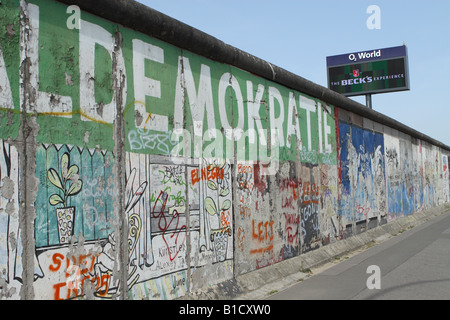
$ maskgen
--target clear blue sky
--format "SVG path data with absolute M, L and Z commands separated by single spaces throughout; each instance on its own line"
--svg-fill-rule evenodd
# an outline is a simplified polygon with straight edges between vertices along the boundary
M 408 48 L 411 91 L 373 95 L 373 109 L 450 146 L 450 0 L 421 1 L 411 0 L 339 0 L 225 0 L 139 0 L 139 2 L 211 35 L 231 45 L 314 82 L 326 87 L 326 56 L 402 45 L 406 44 Z M 370 15 L 365 12 L 370 5 L 378 5 L 381 10 L 381 29 L 369 30 L 365 24 Z M 353 97 L 357 101 L 365 105 L 365 97 Z

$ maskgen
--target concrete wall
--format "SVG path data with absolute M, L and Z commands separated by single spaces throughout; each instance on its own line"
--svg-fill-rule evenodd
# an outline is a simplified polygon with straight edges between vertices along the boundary
M 449 147 L 372 110 L 259 59 L 222 43 L 218 40 L 132 1 L 34 1 L 2 0 L 0 13 L 0 295 L 8 299 L 174 299 L 346 238 L 404 216 L 450 201 L 448 165 Z

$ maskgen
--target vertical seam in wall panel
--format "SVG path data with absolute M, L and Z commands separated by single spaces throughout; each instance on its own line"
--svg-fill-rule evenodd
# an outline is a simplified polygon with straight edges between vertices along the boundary
M 188 169 L 189 157 L 186 151 L 184 155 L 185 168 L 186 194 L 185 206 L 186 206 L 185 212 L 186 224 L 186 253 L 185 253 L 187 268 L 186 274 L 187 282 L 187 290 L 189 294 L 191 291 L 191 274 L 192 276 L 191 267 L 191 236 L 190 229 L 191 231 L 190 216 L 189 190 Z M 189 144 L 189 141 L 194 141 L 192 125 L 191 124 L 190 133 L 190 139 L 186 139 L 186 137 L 184 137 L 185 146 L 185 150 L 191 150 L 187 148 L 187 144 Z M 200 164 L 201 159 L 199 159 Z
M 115 201 L 114 210 L 115 223 L 114 230 L 118 236 L 116 249 L 120 252 L 116 253 L 118 260 L 115 264 L 115 271 L 119 281 L 119 290 L 118 294 L 120 300 L 126 300 L 128 295 L 128 287 L 127 283 L 128 273 L 128 220 L 125 211 L 124 201 L 125 189 L 125 156 L 124 141 L 125 137 L 123 112 L 122 108 L 124 97 L 125 75 L 121 73 L 119 66 L 118 58 L 121 54 L 122 38 L 122 33 L 117 29 L 114 36 L 115 41 L 113 55 L 113 68 L 112 66 L 113 78 L 114 96 L 116 111 L 114 129 L 114 152 L 115 158 L 113 172 L 114 172 L 115 188 L 117 193 Z M 117 264 L 119 269 L 117 271 Z
M 343 239 L 343 235 L 342 231 L 341 222 L 342 217 L 339 214 L 339 204 L 342 196 L 340 187 L 342 186 L 342 175 L 341 168 L 340 147 L 340 139 L 339 120 L 339 116 L 338 107 L 336 106 L 334 107 L 335 113 L 335 120 L 336 142 L 336 149 L 337 165 L 338 177 L 337 186 L 338 190 L 337 195 L 338 200 L 337 217 L 339 224 L 337 227 L 338 228 L 339 238 L 341 240 Z
M 28 7 L 26 2 L 22 1 L 19 7 L 20 13 L 20 68 L 19 72 L 21 108 L 21 120 L 18 141 L 20 186 L 19 187 L 19 208 L 19 223 L 20 235 L 22 243 L 22 286 L 20 292 L 21 299 L 28 300 L 34 299 L 34 291 L 33 287 L 34 277 L 34 256 L 35 252 L 34 223 L 35 213 L 33 204 L 36 196 L 36 185 L 34 185 L 36 153 L 36 134 L 35 130 L 37 126 L 35 114 L 29 116 L 27 112 L 36 104 L 36 88 L 32 87 L 30 76 L 30 66 L 31 62 L 28 53 L 28 49 L 30 34 L 33 30 L 30 25 Z M 32 124 L 34 120 L 34 127 Z

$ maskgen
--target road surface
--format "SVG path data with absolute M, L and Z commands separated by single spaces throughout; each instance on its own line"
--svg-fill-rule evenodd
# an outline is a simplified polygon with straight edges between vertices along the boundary
M 421 225 L 393 237 L 365 251 L 346 259 L 344 255 L 341 261 L 318 273 L 313 270 L 313 275 L 294 285 L 267 298 L 271 300 L 308 300 L 312 299 L 321 300 L 362 300 L 371 299 L 394 300 L 400 299 L 405 300 L 427 299 L 440 300 L 450 300 L 450 211 L 447 212 Z

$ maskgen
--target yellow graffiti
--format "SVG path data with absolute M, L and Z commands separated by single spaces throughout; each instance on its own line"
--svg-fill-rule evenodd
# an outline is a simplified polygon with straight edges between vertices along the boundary
M 75 115 L 80 115 L 91 121 L 96 123 L 105 125 L 111 128 L 114 127 L 110 123 L 96 119 L 92 117 L 81 111 L 73 111 L 71 112 L 45 112 L 37 113 L 37 116 L 59 116 L 63 117 Z
M 123 116 L 125 116 L 128 111 L 130 107 L 136 104 L 140 104 L 144 106 L 146 106 L 146 103 L 141 101 L 135 100 L 126 105 L 123 112 Z
M 151 117 L 151 113 L 150 112 L 145 122 L 145 124 L 147 124 Z
M 29 112 L 25 114 L 28 116 L 52 116 L 67 117 L 75 115 L 79 115 L 93 122 L 107 126 L 111 128 L 114 126 L 110 123 L 106 122 L 92 117 L 80 110 L 74 110 L 76 111 L 64 112 L 40 112 L 36 113 L 34 112 Z M 125 116 L 129 109 L 136 104 L 141 104 L 146 106 L 145 102 L 135 100 L 127 104 L 124 109 L 122 116 Z M 0 112 L 8 112 L 14 114 L 19 114 L 23 113 L 20 110 L 3 107 L 0 107 Z M 145 122 L 147 124 L 152 115 L 150 112 Z

